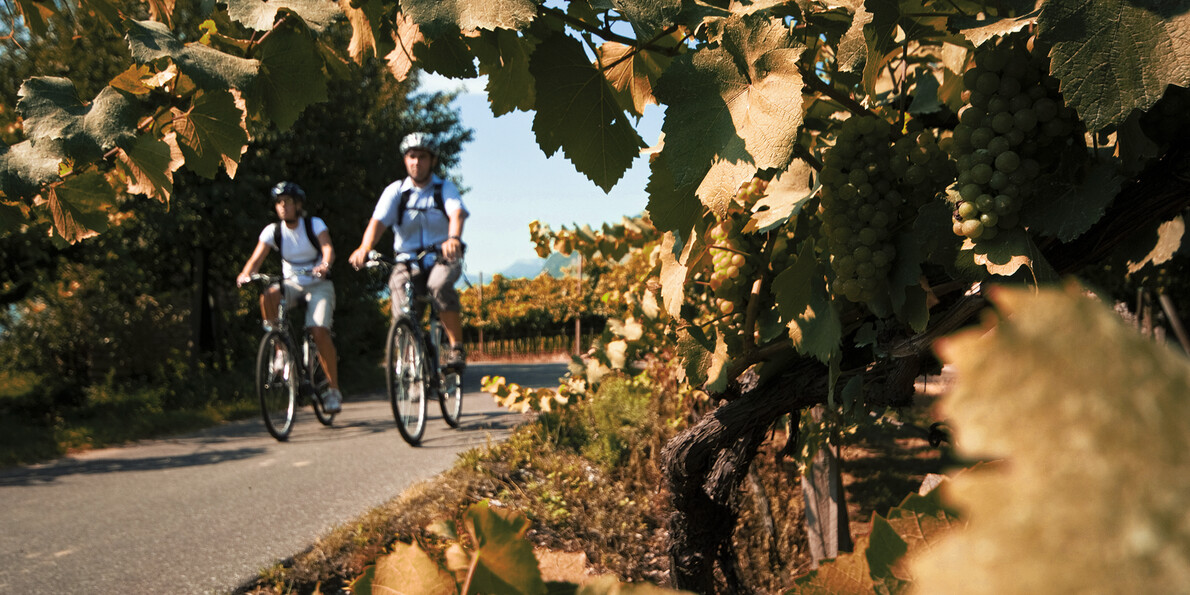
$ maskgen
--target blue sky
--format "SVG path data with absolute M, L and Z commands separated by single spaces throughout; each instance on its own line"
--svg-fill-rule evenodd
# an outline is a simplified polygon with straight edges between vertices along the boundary
M 548 160 L 537 144 L 531 127 L 532 113 L 515 112 L 496 118 L 491 113 L 481 79 L 463 82 L 430 75 L 422 75 L 422 91 L 465 89 L 453 105 L 459 109 L 463 125 L 474 130 L 474 140 L 464 147 L 460 169 L 463 185 L 469 189 L 463 199 L 471 215 L 466 223 L 464 239 L 468 246 L 464 271 L 470 282 L 477 283 L 481 271 L 485 280 L 519 260 L 537 258 L 528 233 L 529 223 L 536 219 L 555 228 L 586 224 L 596 227 L 605 222 L 619 222 L 623 216 L 642 213 L 647 203 L 645 189 L 648 178 L 647 158 L 641 155 L 608 194 L 577 171 L 560 151 Z M 655 144 L 661 129 L 661 110 L 652 105 L 636 128 L 647 144 Z

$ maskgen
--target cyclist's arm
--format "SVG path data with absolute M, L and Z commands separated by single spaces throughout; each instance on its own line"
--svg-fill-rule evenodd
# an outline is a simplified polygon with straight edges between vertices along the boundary
M 258 242 L 254 251 L 237 278 L 237 285 L 241 286 L 250 282 L 250 276 L 258 272 L 264 260 L 271 248 L 266 242 Z
M 449 237 L 442 245 L 442 249 L 444 257 L 449 260 L 456 260 L 462 256 L 462 244 L 461 240 L 463 231 L 464 224 L 467 214 L 463 209 L 458 209 L 448 213 L 449 225 Z
M 330 239 L 329 230 L 324 230 L 319 233 L 317 238 L 319 242 L 322 255 L 321 263 L 314 267 L 313 272 L 315 276 L 320 277 L 326 276 L 329 272 L 335 256 L 333 246 Z
M 366 264 L 368 253 L 373 247 L 383 233 L 385 225 L 377 219 L 370 219 L 359 246 L 349 257 L 349 262 L 357 271 Z

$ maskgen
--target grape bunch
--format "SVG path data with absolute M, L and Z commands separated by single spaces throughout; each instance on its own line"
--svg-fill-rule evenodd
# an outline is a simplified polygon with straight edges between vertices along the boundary
M 880 288 L 884 286 L 896 254 L 892 232 L 902 218 L 902 211 L 934 197 L 953 179 L 953 169 L 933 134 L 914 125 L 908 127 L 913 131 L 893 142 L 893 128 L 889 123 L 875 116 L 856 116 L 843 122 L 834 145 L 825 152 L 821 174 L 822 233 L 826 239 L 835 278 L 831 288 L 834 293 L 854 302 L 871 302 Z
M 959 122 L 945 146 L 957 165 L 956 199 L 953 228 L 954 234 L 976 240 L 993 240 L 1001 231 L 1019 226 L 1019 213 L 1023 205 L 1032 198 L 1034 182 L 1042 172 L 1051 169 L 1079 130 L 1076 114 L 1065 105 L 1058 89 L 1058 81 L 1048 74 L 1047 50 L 1032 38 L 1016 36 L 981 46 L 975 56 L 975 66 L 963 74 L 965 105 L 959 110 Z
M 707 235 L 713 268 L 709 280 L 709 284 L 715 295 L 715 307 L 721 315 L 729 315 L 735 312 L 737 303 L 741 303 L 745 289 L 745 282 L 752 277 L 753 267 L 748 256 L 750 247 L 740 232 L 745 221 L 740 217 L 730 217 L 719 222 L 710 228 Z

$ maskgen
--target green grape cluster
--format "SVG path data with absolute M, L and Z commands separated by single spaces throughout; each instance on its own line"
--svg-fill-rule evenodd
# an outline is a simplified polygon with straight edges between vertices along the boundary
M 893 142 L 893 128 L 889 123 L 875 116 L 858 116 L 846 120 L 841 127 L 834 145 L 825 151 L 821 176 L 822 232 L 826 240 L 835 277 L 831 287 L 834 293 L 854 302 L 870 302 L 885 284 L 896 254 L 892 232 L 901 220 L 902 212 L 910 203 L 933 198 L 953 177 L 953 171 L 934 135 L 915 126 L 913 132 Z
M 711 227 L 707 235 L 713 268 L 709 280 L 709 284 L 715 296 L 715 307 L 721 315 L 729 315 L 734 313 L 744 294 L 746 281 L 752 278 L 753 268 L 749 251 L 750 247 L 740 232 L 744 222 L 743 218 L 727 218 Z
M 982 46 L 975 55 L 975 66 L 963 74 L 965 105 L 959 110 L 959 122 L 945 147 L 957 164 L 956 188 L 959 197 L 955 206 L 953 229 L 954 234 L 976 240 L 996 238 L 1000 231 L 1018 226 L 1020 209 L 1032 196 L 1035 181 L 1041 173 L 1053 167 L 1068 142 L 1078 130 L 1078 120 L 1073 110 L 1065 106 L 1058 89 L 1058 81 L 1048 74 L 1047 52 L 1031 38 L 1017 36 Z

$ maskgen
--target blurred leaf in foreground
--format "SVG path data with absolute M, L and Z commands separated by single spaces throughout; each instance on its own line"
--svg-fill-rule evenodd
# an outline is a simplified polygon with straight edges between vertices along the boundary
M 990 296 L 1000 314 L 982 327 L 947 338 L 937 346 L 942 358 L 956 367 L 959 381 L 942 406 L 952 422 L 958 453 L 970 457 L 1006 459 L 997 469 L 956 476 L 947 495 L 970 523 L 912 562 L 911 571 L 921 593 L 1183 593 L 1190 582 L 1190 388 L 1190 363 L 1182 356 L 1149 341 L 1124 324 L 1111 310 L 1072 284 L 1064 290 L 998 290 Z

